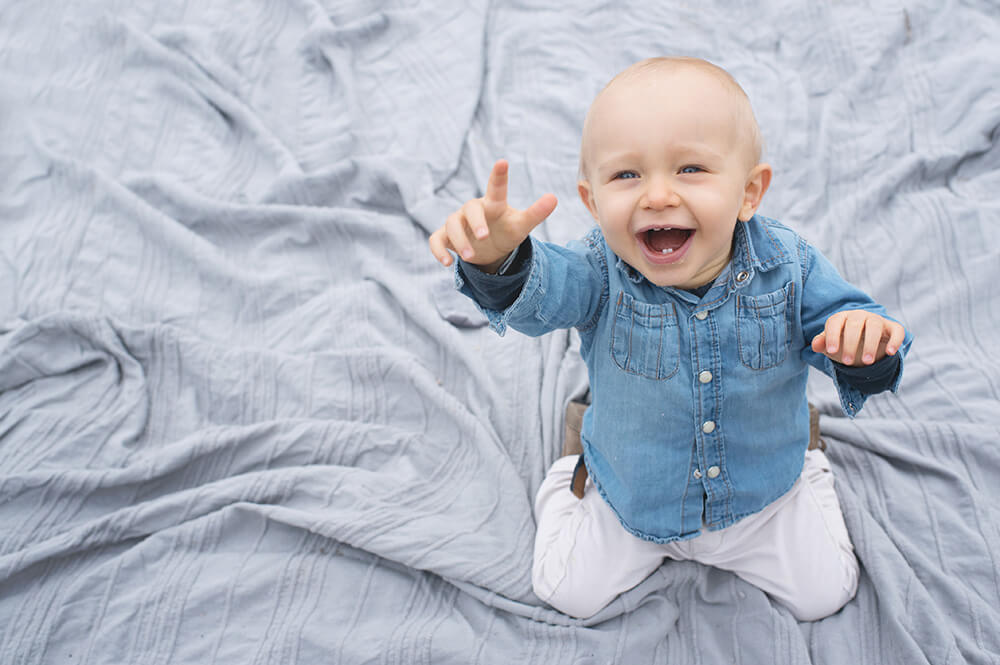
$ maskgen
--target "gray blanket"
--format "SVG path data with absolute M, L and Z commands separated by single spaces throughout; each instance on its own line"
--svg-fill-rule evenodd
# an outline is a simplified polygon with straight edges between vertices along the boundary
M 0 659 L 1 663 L 673 663 L 1000 663 L 1000 363 L 997 358 L 1000 261 L 1000 12 L 994 2 L 655 2 L 452 3 L 409 0 L 207 0 L 203 2 L 10 0 L 0 5 Z M 877 395 L 854 422 L 843 417 L 829 381 L 818 375 L 809 383 L 863 571 L 859 594 L 842 612 L 815 624 L 802 624 L 734 575 L 689 563 L 670 563 L 589 621 L 574 621 L 544 606 L 531 592 L 532 497 L 558 450 L 565 404 L 587 388 L 573 333 L 497 338 L 426 249 L 426 236 L 461 202 L 480 193 L 494 158 L 511 160 L 511 203 L 521 206 L 552 190 L 561 204 L 536 235 L 560 243 L 583 234 L 592 225 L 574 190 L 580 126 L 590 100 L 611 75 L 637 59 L 671 52 L 703 56 L 731 70 L 753 98 L 777 177 L 761 211 L 796 228 L 912 329 L 916 338 L 899 395 Z

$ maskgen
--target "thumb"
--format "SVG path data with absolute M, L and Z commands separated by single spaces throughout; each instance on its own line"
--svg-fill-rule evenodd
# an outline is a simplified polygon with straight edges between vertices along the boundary
M 811 343 L 811 349 L 815 352 L 820 353 L 825 355 L 826 349 L 826 337 L 825 332 L 821 332 L 814 337 Z
M 530 206 L 521 212 L 520 225 L 525 232 L 528 232 L 543 222 L 553 212 L 557 205 L 558 201 L 554 194 L 545 194 Z

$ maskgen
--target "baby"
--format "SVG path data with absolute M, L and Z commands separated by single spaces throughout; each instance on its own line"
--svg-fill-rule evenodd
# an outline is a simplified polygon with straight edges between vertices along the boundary
M 747 95 L 727 72 L 705 61 L 688 58 L 657 58 L 636 63 L 614 78 L 594 100 L 583 128 L 578 192 L 599 227 L 564 248 L 528 236 L 554 210 L 557 199 L 549 193 L 523 211 L 507 205 L 508 164 L 501 159 L 494 165 L 484 197 L 469 201 L 429 238 L 431 252 L 447 267 L 457 252 L 456 285 L 477 303 L 500 335 L 508 325 L 530 336 L 575 326 L 589 373 L 591 400 L 581 423 L 582 454 L 559 457 L 545 477 L 535 500 L 537 526 L 532 577 L 539 598 L 574 617 L 589 617 L 656 570 L 667 559 L 696 561 L 732 572 L 769 594 L 800 620 L 816 620 L 836 612 L 856 594 L 859 568 L 839 505 L 831 469 L 822 449 L 809 449 L 808 365 L 818 367 L 835 381 L 844 411 L 853 418 L 869 395 L 898 386 L 911 336 L 866 294 L 845 281 L 818 251 L 781 223 L 755 214 L 772 179 L 772 168 L 761 160 L 761 136 Z

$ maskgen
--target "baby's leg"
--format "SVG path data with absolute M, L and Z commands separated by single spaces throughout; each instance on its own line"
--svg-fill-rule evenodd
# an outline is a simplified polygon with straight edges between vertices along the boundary
M 759 513 L 751 516 L 724 530 L 710 533 L 691 542 L 690 558 L 733 572 L 758 587 L 789 608 L 799 621 L 817 620 L 835 613 L 854 597 L 858 584 L 859 568 L 840 508 L 828 460 L 822 450 L 809 450 L 801 477 L 789 492 Z
M 554 463 L 539 489 L 535 503 L 537 527 L 532 575 L 535 593 L 544 601 L 563 613 L 579 618 L 586 618 L 595 614 L 621 593 L 637 585 L 660 566 L 664 557 L 663 547 L 640 539 L 627 532 L 588 478 L 583 499 L 578 499 L 569 488 L 578 456 L 573 455 L 560 458 Z

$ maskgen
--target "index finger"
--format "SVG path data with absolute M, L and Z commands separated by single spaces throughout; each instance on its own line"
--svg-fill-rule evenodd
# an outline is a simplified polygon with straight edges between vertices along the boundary
M 509 165 L 506 160 L 500 159 L 494 164 L 487 184 L 487 188 L 485 196 L 486 202 L 506 204 L 507 196 L 508 175 Z
M 837 353 L 839 349 L 841 336 L 847 316 L 845 312 L 837 312 L 829 317 L 826 321 L 824 329 L 826 345 L 826 354 L 832 354 Z

